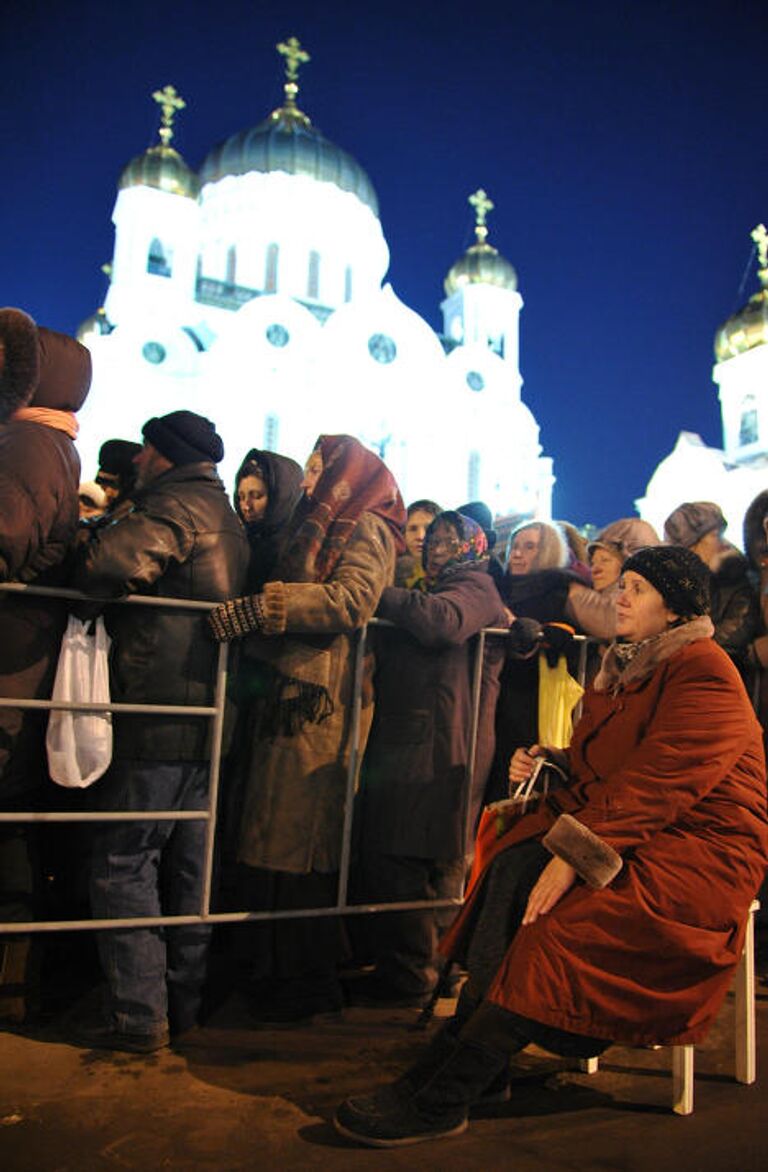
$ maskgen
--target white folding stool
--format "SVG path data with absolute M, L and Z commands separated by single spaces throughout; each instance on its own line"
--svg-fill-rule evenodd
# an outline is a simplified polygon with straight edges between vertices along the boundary
M 752 1084 L 756 1078 L 755 991 L 755 964 L 754 917 L 761 904 L 756 898 L 752 903 L 749 910 L 743 951 L 737 967 L 734 982 L 735 1006 L 735 1078 L 739 1083 Z M 693 1112 L 694 1094 L 694 1046 L 690 1044 L 672 1045 L 672 1110 L 678 1115 L 688 1115 Z M 579 1067 L 584 1073 L 593 1074 L 598 1071 L 599 1059 L 595 1057 L 580 1061 Z

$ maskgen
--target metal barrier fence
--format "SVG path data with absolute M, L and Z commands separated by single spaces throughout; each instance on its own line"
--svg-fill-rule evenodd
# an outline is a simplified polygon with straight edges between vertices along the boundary
M 214 704 L 207 706 L 118 703 L 87 704 L 47 700 L 0 697 L 0 708 L 112 712 L 117 713 L 195 716 L 212 721 L 207 810 L 97 811 L 0 811 L 0 824 L 101 823 L 115 821 L 205 821 L 207 825 L 200 910 L 196 915 L 153 916 L 113 919 L 30 921 L 0 922 L 0 933 L 31 933 L 136 928 L 177 925 L 237 923 L 364 914 L 461 906 L 461 899 L 443 899 L 349 904 L 348 899 L 354 801 L 360 755 L 360 733 L 363 667 L 369 626 L 392 627 L 385 620 L 371 619 L 369 624 L 354 633 L 354 662 L 350 757 L 347 772 L 339 874 L 336 903 L 327 907 L 284 910 L 212 912 L 211 905 L 228 669 L 228 644 L 220 644 L 213 688 Z M 209 612 L 218 603 L 133 594 L 120 599 L 100 600 L 70 589 L 38 587 L 17 583 L 0 583 L 0 593 L 34 595 L 76 602 L 103 602 L 104 606 L 145 606 Z M 506 629 L 486 628 L 477 635 L 472 668 L 472 707 L 469 749 L 465 773 L 464 829 L 466 838 L 472 776 L 475 763 L 485 645 L 488 637 L 509 637 Z M 588 643 L 595 642 L 584 636 L 574 636 L 579 644 L 578 680 L 584 683 Z

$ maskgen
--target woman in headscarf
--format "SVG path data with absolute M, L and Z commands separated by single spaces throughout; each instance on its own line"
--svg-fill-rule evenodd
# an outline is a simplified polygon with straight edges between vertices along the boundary
M 607 652 L 568 751 L 556 755 L 568 778 L 565 788 L 551 791 L 528 813 L 510 805 L 484 815 L 467 901 L 445 942 L 445 952 L 465 960 L 469 975 L 452 1017 L 419 1063 L 384 1090 L 342 1104 L 335 1122 L 341 1133 L 372 1146 L 399 1146 L 464 1131 L 470 1105 L 506 1074 L 509 1057 L 531 1043 L 568 1057 L 593 1057 L 609 1045 L 694 1044 L 704 1039 L 725 998 L 742 951 L 749 907 L 764 874 L 768 844 L 764 758 L 760 729 L 734 664 L 712 638 L 707 571 L 700 559 L 682 546 L 643 548 L 625 561 L 617 609 L 617 640 Z M 548 749 L 536 744 L 515 754 L 509 779 L 523 782 Z
M 245 526 L 251 551 L 251 556 L 246 584 L 249 590 L 258 591 L 269 577 L 276 563 L 281 535 L 302 495 L 303 470 L 296 461 L 273 452 L 254 448 L 247 453 L 236 476 L 234 499 L 235 510 Z
M 351 707 L 354 677 L 355 634 L 374 613 L 384 587 L 393 581 L 396 554 L 402 552 L 405 511 L 395 480 L 381 460 L 351 436 L 321 436 L 305 466 L 304 494 L 288 525 L 278 563 L 260 592 L 223 604 L 210 614 L 215 638 L 225 640 L 248 636 L 243 652 L 260 663 L 270 682 L 262 695 L 253 699 L 251 749 L 246 781 L 238 857 L 251 871 L 260 911 L 334 906 L 336 899 L 353 724 Z M 341 1008 L 343 1001 L 335 967 L 343 954 L 339 923 L 331 916 L 272 922 L 264 932 L 264 955 L 253 959 L 261 965 L 262 1003 L 257 1009 L 262 1021 L 296 1021 Z M 372 716 L 372 655 L 365 656 L 359 745 L 364 748 Z
M 426 591 L 396 587 L 385 588 L 376 615 L 396 625 L 377 633 L 376 712 L 363 766 L 358 821 L 360 852 L 359 866 L 362 902 L 389 902 L 462 897 L 467 845 L 472 841 L 483 788 L 493 750 L 493 714 L 504 647 L 502 638 L 486 642 L 476 754 L 472 779 L 468 775 L 472 705 L 472 683 L 477 634 L 485 627 L 508 627 L 504 609 L 488 569 L 487 539 L 480 525 L 456 512 L 444 511 L 427 528 L 423 550 Z M 437 931 L 447 912 L 427 910 L 378 916 L 372 934 L 378 969 L 371 977 L 356 980 L 352 992 L 380 1003 L 418 1003 L 426 1000 L 437 982 Z

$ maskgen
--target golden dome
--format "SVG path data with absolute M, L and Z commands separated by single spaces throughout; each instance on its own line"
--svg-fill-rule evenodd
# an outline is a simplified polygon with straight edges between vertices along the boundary
M 298 66 L 310 59 L 294 36 L 276 47 L 287 60 L 284 104 L 256 126 L 234 134 L 211 150 L 203 164 L 200 172 L 201 184 L 214 183 L 226 176 L 236 176 L 256 172 L 282 172 L 294 175 L 304 175 L 321 182 L 327 182 L 355 195 L 378 216 L 378 200 L 370 178 L 351 155 L 325 138 L 312 124 L 310 119 L 296 104 L 298 89 Z
M 196 199 L 199 193 L 200 184 L 196 175 L 187 165 L 181 156 L 170 144 L 173 134 L 173 120 L 176 112 L 184 108 L 186 104 L 172 85 L 166 85 L 163 90 L 156 91 L 152 96 L 162 109 L 161 127 L 159 131 L 160 142 L 130 161 L 121 174 L 118 184 L 119 190 L 134 186 L 147 186 L 173 194 Z
M 453 264 L 444 281 L 444 289 L 448 296 L 469 284 L 488 284 L 511 290 L 517 290 L 517 275 L 513 266 L 493 247 L 487 243 L 488 230 L 485 222 L 487 213 L 495 207 L 482 188 L 467 199 L 476 211 L 476 242 Z
M 159 144 L 132 159 L 122 172 L 118 184 L 119 190 L 134 186 L 143 186 L 152 187 L 173 194 L 191 198 L 198 198 L 200 184 L 197 177 L 174 148 Z
M 715 353 L 717 361 L 721 362 L 761 345 L 768 343 L 768 231 L 762 223 L 754 229 L 751 235 L 757 248 L 759 266 L 758 273 L 762 288 L 750 298 L 747 304 L 726 320 L 716 333 L 715 342 Z

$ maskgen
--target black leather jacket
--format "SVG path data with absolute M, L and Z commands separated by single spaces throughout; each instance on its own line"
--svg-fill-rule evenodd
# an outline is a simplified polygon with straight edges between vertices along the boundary
M 133 593 L 202 600 L 221 601 L 241 594 L 249 555 L 245 532 L 211 463 L 203 462 L 173 468 L 133 495 L 133 508 L 125 515 L 97 529 L 78 553 L 73 585 L 94 596 L 108 599 Z M 129 605 L 106 608 L 105 621 L 113 641 L 110 667 L 111 699 L 122 702 L 205 705 L 211 703 L 217 650 L 208 632 L 205 612 Z M 201 717 L 150 717 L 127 714 L 114 718 L 115 757 L 143 760 L 205 760 L 211 721 Z

